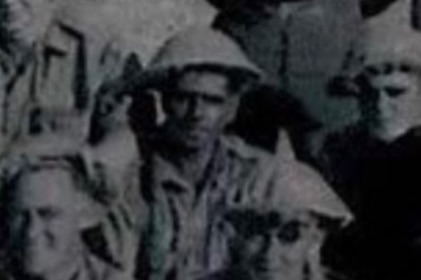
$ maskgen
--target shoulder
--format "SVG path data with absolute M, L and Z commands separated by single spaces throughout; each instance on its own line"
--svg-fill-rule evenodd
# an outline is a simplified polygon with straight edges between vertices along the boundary
M 362 143 L 367 138 L 363 128 L 359 123 L 355 123 L 357 124 L 352 124 L 343 128 L 343 129 L 331 133 L 326 136 L 323 146 L 323 152 L 345 152 L 351 150 L 356 147 L 355 143 Z
M 256 146 L 251 145 L 246 143 L 245 141 L 240 138 L 236 136 L 230 135 L 231 136 L 226 136 L 222 138 L 221 142 L 223 146 L 227 151 L 228 155 L 239 160 L 248 161 L 261 162 L 268 161 L 274 158 L 274 156 L 268 152 Z
M 394 143 L 394 147 L 399 147 L 399 149 L 404 156 L 408 156 L 411 158 L 418 157 L 421 153 L 421 127 L 417 127 L 413 128 L 405 134 L 397 139 Z
M 240 181 L 246 180 L 247 181 L 254 179 L 259 181 L 260 180 L 267 179 L 275 173 L 276 167 L 278 162 L 275 155 L 270 153 L 265 150 L 255 146 L 248 144 L 240 138 L 235 136 L 230 136 L 222 138 L 222 143 L 223 147 L 226 151 L 226 155 L 228 164 L 228 168 L 234 177 L 239 176 L 242 178 Z
M 95 256 L 91 254 L 89 254 L 86 259 L 86 264 L 87 274 L 94 280 L 98 279 L 99 280 L 130 280 L 133 278 L 129 276 L 129 273 L 123 271 L 118 269 L 111 265 L 106 263 Z

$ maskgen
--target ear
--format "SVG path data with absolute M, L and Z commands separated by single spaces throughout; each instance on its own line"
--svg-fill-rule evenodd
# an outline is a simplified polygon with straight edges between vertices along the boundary
M 153 95 L 155 101 L 156 117 L 156 123 L 159 125 L 164 123 L 167 117 L 168 104 L 165 105 L 164 102 L 163 92 L 154 91 L 149 94 Z
M 125 96 L 127 97 L 124 97 L 121 105 L 124 110 L 124 112 L 127 112 L 128 114 L 129 108 L 131 108 L 132 104 L 132 98 Z
M 230 96 L 228 100 L 226 113 L 225 118 L 225 123 L 228 124 L 232 122 L 233 122 L 237 115 L 237 112 L 239 107 L 240 101 L 241 96 L 237 95 L 232 95 L 234 96 Z
M 150 130 L 150 129 L 155 127 L 157 123 L 157 102 L 156 97 L 151 91 L 147 90 L 135 95 L 128 110 L 129 120 L 130 125 L 135 132 L 140 135 L 140 134 Z
M 309 255 L 313 258 L 320 254 L 320 251 L 326 237 L 326 232 L 323 228 L 318 225 L 318 222 L 315 218 L 313 221 L 306 230 L 306 235 L 305 237 L 307 241 L 307 251 Z

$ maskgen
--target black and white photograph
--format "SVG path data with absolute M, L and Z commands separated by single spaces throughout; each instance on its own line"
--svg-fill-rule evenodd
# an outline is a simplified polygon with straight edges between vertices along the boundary
M 421 0 L 0 0 L 0 280 L 421 280 L 421 196 L 417 186 L 421 179 Z

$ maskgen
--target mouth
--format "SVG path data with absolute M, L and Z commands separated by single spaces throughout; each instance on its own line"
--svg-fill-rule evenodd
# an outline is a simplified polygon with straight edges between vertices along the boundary
M 254 267 L 257 272 L 264 274 L 269 274 L 274 272 L 279 271 L 283 269 L 281 265 L 279 264 L 271 264 L 270 261 L 259 261 L 255 263 Z
M 185 135 L 189 138 L 201 138 L 207 135 L 208 135 L 208 130 L 204 128 L 192 127 L 185 127 L 184 130 Z

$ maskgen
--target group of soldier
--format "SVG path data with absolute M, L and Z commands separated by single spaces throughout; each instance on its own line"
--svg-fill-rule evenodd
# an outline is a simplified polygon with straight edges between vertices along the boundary
M 122 52 L 111 34 L 94 28 L 93 21 L 82 20 L 90 14 L 61 0 L 0 0 L 0 84 L 1 102 L 0 217 L 0 280 L 122 280 L 127 279 L 176 280 L 239 279 L 249 280 L 418 279 L 421 275 L 420 262 L 421 210 L 416 187 L 419 178 L 416 166 L 421 155 L 421 34 L 418 30 L 418 0 L 396 0 L 373 9 L 370 1 L 334 0 L 258 1 L 208 0 L 220 11 L 211 26 L 195 26 L 171 34 L 144 68 L 134 49 L 129 55 Z

